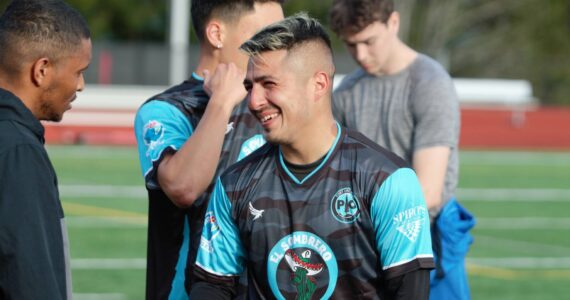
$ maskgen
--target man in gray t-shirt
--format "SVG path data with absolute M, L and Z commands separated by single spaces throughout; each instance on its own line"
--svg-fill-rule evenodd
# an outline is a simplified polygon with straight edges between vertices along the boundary
M 432 273 L 430 299 L 469 299 L 464 259 L 472 240 L 469 231 L 474 224 L 472 216 L 454 200 L 458 177 L 458 144 L 460 121 L 458 100 L 450 76 L 436 61 L 411 49 L 398 38 L 399 16 L 391 0 L 334 0 L 331 15 L 331 27 L 345 43 L 352 56 L 361 67 L 344 79 L 334 93 L 333 108 L 336 117 L 341 124 L 359 131 L 374 141 L 399 155 L 410 163 L 418 175 L 433 222 L 432 233 L 437 269 Z

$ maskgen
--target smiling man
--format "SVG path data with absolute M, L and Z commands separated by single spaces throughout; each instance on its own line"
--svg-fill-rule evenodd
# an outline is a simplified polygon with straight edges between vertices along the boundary
M 42 1 L 14 0 L 6 9 L 0 19 L 0 299 L 72 299 L 67 234 L 62 207 L 60 202 L 56 175 L 44 147 L 44 129 L 39 120 L 59 122 L 76 97 L 76 93 L 84 89 L 83 73 L 91 61 L 91 46 L 90 33 L 85 21 L 79 13 L 62 1 Z
M 245 83 L 248 93 L 249 108 L 261 124 L 268 143 L 230 168 L 218 179 L 208 207 L 196 264 L 196 282 L 190 296 L 195 299 L 232 299 L 237 279 L 247 268 L 248 278 L 248 299 L 427 299 L 429 284 L 429 270 L 433 265 L 429 228 L 429 217 L 417 178 L 401 159 L 357 133 L 341 127 L 332 117 L 331 102 L 334 68 L 329 37 L 317 21 L 301 13 L 265 28 L 240 47 L 251 56 Z

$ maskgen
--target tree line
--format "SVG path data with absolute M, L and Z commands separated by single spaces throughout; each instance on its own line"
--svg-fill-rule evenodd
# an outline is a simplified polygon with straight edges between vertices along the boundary
M 415 49 L 431 56 L 442 62 L 454 77 L 499 78 L 528 79 L 532 83 L 535 95 L 543 105 L 570 105 L 570 1 L 565 0 L 403 0 L 396 0 L 397 7 L 401 14 L 401 26 L 400 31 L 402 39 Z M 168 24 L 169 0 L 66 0 L 73 6 L 83 13 L 90 25 L 94 41 L 132 42 L 136 41 L 155 42 L 166 42 L 168 35 Z M 304 0 L 288 0 L 284 6 L 287 15 L 304 10 L 328 26 L 328 10 L 333 0 L 308 1 Z M 342 43 L 332 34 L 334 46 L 342 51 Z M 4 8 L 10 0 L 0 0 L 0 9 Z

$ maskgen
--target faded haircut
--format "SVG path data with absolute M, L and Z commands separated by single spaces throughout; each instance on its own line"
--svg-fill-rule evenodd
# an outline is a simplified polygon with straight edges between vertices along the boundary
M 321 24 L 315 19 L 310 17 L 305 13 L 299 13 L 286 18 L 281 21 L 266 27 L 257 33 L 250 39 L 240 46 L 241 50 L 251 57 L 256 56 L 263 52 L 269 51 L 284 50 L 290 51 L 297 47 L 310 42 L 317 42 L 327 48 L 332 58 L 332 50 L 330 38 Z
M 0 17 L 0 68 L 7 72 L 19 72 L 23 63 L 43 57 L 47 57 L 56 61 L 74 52 L 81 46 L 82 40 L 90 38 L 90 32 L 86 22 L 81 14 L 61 0 L 13 0 L 7 7 Z
M 386 24 L 391 15 L 394 11 L 394 2 L 391 0 L 334 0 L 329 14 L 331 30 L 337 34 L 337 35 L 358 33 L 371 24 L 377 21 Z
M 193 28 L 196 35 L 200 41 L 204 41 L 206 24 L 213 18 L 218 18 L 227 23 L 234 23 L 240 19 L 244 14 L 253 12 L 255 3 L 263 3 L 274 2 L 282 4 L 286 1 L 284 0 L 191 0 L 191 13 Z

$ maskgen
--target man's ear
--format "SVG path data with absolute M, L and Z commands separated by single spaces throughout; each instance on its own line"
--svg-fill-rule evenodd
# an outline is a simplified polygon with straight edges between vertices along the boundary
M 225 28 L 223 23 L 218 20 L 214 19 L 209 21 L 205 29 L 205 40 L 209 43 L 211 47 L 219 49 L 223 47 L 223 43 L 225 34 Z
M 315 100 L 321 99 L 321 98 L 329 93 L 331 87 L 332 81 L 332 79 L 327 72 L 323 71 L 319 71 L 314 74 L 313 78 L 314 82 L 314 90 Z
M 52 61 L 46 57 L 42 57 L 35 61 L 32 65 L 32 72 L 31 77 L 32 82 L 35 86 L 40 87 L 44 85 L 48 82 L 50 76 L 53 71 L 52 69 L 53 65 Z
M 389 29 L 397 34 L 399 31 L 400 20 L 400 16 L 398 12 L 397 11 L 393 11 L 387 21 L 387 25 Z

